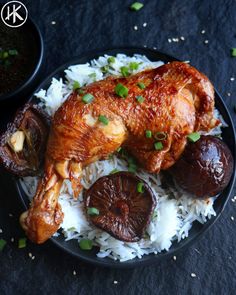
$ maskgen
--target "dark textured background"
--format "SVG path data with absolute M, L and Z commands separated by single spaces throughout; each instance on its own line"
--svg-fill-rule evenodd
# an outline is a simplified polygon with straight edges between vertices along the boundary
M 45 46 L 44 70 L 42 79 L 59 66 L 72 58 L 85 53 L 89 50 L 122 45 L 131 45 L 152 47 L 184 60 L 190 60 L 193 65 L 207 74 L 226 101 L 235 124 L 236 116 L 233 110 L 235 102 L 236 80 L 231 82 L 230 77 L 236 77 L 236 58 L 230 58 L 230 47 L 236 47 L 236 0 L 214 1 L 193 1 L 183 0 L 179 1 L 153 0 L 144 1 L 145 7 L 138 12 L 131 12 L 128 8 L 132 1 L 114 1 L 98 0 L 94 1 L 34 0 L 22 2 L 27 6 L 30 15 L 38 23 L 44 38 Z M 24 235 L 18 224 L 18 218 L 22 208 L 15 191 L 13 182 L 1 172 L 0 183 L 0 227 L 3 231 L 0 236 L 9 242 L 0 256 L 0 294 L 163 294 L 235 294 L 236 282 L 235 274 L 236 264 L 236 233 L 235 229 L 236 217 L 236 202 L 229 201 L 224 212 L 215 225 L 195 244 L 177 256 L 177 260 L 169 259 L 153 266 L 127 270 L 114 270 L 100 268 L 85 264 L 56 248 L 49 241 L 41 246 L 30 244 L 24 249 L 18 249 L 16 240 Z M 186 39 L 182 41 L 169 43 L 167 38 L 178 38 L 182 36 Z M 33 261 L 28 255 L 30 251 L 35 258 Z M 138 31 L 134 30 L 134 25 L 138 25 Z M 197 277 L 191 277 L 191 273 L 195 273 Z M 72 275 L 75 269 L 77 275 Z M 147 27 L 141 26 L 146 22 Z M 203 42 L 209 40 L 208 45 Z M 200 33 L 205 29 L 205 34 Z M 13 236 L 15 241 L 11 242 Z

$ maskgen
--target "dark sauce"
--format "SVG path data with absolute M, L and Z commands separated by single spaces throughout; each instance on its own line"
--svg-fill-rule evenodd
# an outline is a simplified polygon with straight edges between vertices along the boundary
M 17 28 L 11 28 L 7 26 L 0 22 L 0 50 L 6 51 L 13 50 L 17 50 L 17 55 L 10 56 L 7 63 L 3 62 L 0 63 L 0 96 L 9 93 L 13 91 L 24 83 L 32 74 L 37 61 L 37 57 L 38 53 L 37 44 L 38 44 L 36 38 L 27 23 L 21 27 Z

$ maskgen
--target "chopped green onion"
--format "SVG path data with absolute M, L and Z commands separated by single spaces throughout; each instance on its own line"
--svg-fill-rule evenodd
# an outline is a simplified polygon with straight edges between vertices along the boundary
M 110 173 L 110 174 L 114 174 L 118 172 L 119 172 L 119 170 L 115 168 L 116 169 L 113 169 Z
M 109 64 L 111 64 L 115 62 L 115 57 L 114 56 L 110 56 L 107 60 Z
M 160 142 L 156 142 L 155 144 L 154 142 L 154 146 L 156 150 L 162 150 L 163 148 L 163 144 Z
M 139 63 L 135 62 L 130 62 L 129 65 L 129 69 L 133 71 L 138 69 L 139 65 Z
M 109 67 L 110 66 L 106 65 L 102 67 L 101 68 L 102 73 L 108 73 L 109 69 Z
M 10 67 L 11 63 L 7 58 L 5 61 L 4 59 L 4 66 L 8 67 L 9 65 Z
M 166 139 L 167 137 L 166 133 L 164 132 L 157 132 L 154 136 L 154 137 L 156 140 L 160 140 L 161 141 Z
M 231 55 L 232 57 L 236 57 L 236 48 L 232 48 L 231 51 Z
M 123 65 L 120 69 L 122 76 L 125 77 L 129 76 L 129 71 L 128 67 L 124 66 Z
M 88 75 L 88 76 L 94 80 L 96 80 L 96 73 L 92 73 Z
M 108 125 L 109 121 L 109 120 L 106 116 L 102 115 L 99 115 L 98 120 L 105 125 Z
M 18 51 L 15 49 L 10 49 L 12 50 L 8 50 L 9 55 L 14 56 L 18 55 Z
M 7 51 L 4 51 L 2 54 L 2 58 L 4 59 L 8 58 L 9 54 Z
M 146 138 L 151 138 L 152 136 L 152 131 L 150 130 L 146 130 L 145 132 Z
M 120 148 L 117 148 L 117 152 L 120 152 L 122 149 L 122 147 L 118 147 Z
M 79 243 L 80 248 L 83 250 L 91 250 L 92 248 L 92 241 L 88 239 L 81 239 Z
M 79 82 L 77 81 L 75 81 L 73 85 L 73 90 L 76 90 L 80 88 L 81 86 Z
M 71 227 L 66 230 L 70 231 L 75 231 L 77 229 L 75 227 Z
M 18 248 L 25 248 L 26 246 L 26 238 L 20 238 L 18 242 Z
M 2 251 L 6 245 L 7 244 L 6 240 L 2 239 L 0 239 L 0 251 Z
M 136 98 L 139 103 L 143 103 L 145 99 L 143 96 L 139 95 L 140 96 L 136 96 Z
M 128 88 L 123 85 L 124 84 L 118 83 L 115 88 L 115 93 L 119 96 L 123 98 L 126 98 L 128 95 Z
M 94 96 L 92 94 L 88 93 L 86 94 L 82 97 L 82 101 L 87 104 L 88 103 L 92 102 L 94 98 Z
M 140 182 L 137 184 L 137 192 L 142 193 L 144 192 L 144 183 Z
M 87 214 L 90 215 L 99 215 L 99 210 L 98 209 L 94 207 L 91 207 L 87 209 Z
M 195 142 L 199 140 L 200 138 L 200 134 L 198 132 L 194 132 L 190 134 L 187 136 L 187 137 L 190 142 Z
M 145 89 L 146 87 L 144 83 L 140 82 L 138 82 L 137 85 L 140 89 Z
M 130 7 L 131 10 L 137 11 L 141 9 L 144 5 L 143 3 L 138 2 L 134 2 Z

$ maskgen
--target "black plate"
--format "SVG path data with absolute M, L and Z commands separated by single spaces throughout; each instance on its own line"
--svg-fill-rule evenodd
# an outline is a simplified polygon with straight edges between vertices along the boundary
M 105 258 L 101 259 L 96 256 L 97 248 L 90 251 L 84 251 L 80 249 L 77 241 L 73 240 L 65 242 L 62 235 L 58 237 L 52 237 L 51 241 L 57 246 L 70 254 L 87 262 L 102 266 L 118 268 L 126 268 L 147 265 L 154 263 L 177 254 L 178 252 L 198 239 L 216 221 L 222 212 L 230 196 L 231 190 L 232 190 L 235 176 L 235 161 L 234 164 L 234 174 L 227 188 L 222 192 L 220 197 L 215 201 L 214 206 L 217 216 L 212 218 L 204 224 L 200 224 L 199 222 L 194 222 L 193 226 L 189 233 L 189 237 L 179 242 L 180 243 L 174 242 L 172 246 L 168 252 L 164 251 L 156 255 L 152 254 L 148 255 L 144 255 L 141 259 L 136 258 L 126 262 L 121 262 L 115 261 L 109 258 Z M 81 57 L 75 59 L 67 63 L 60 67 L 55 71 L 39 86 L 37 91 L 42 88 L 46 89 L 49 87 L 52 77 L 58 77 L 56 78 L 64 77 L 64 71 L 69 65 L 85 63 L 104 54 L 115 55 L 118 53 L 123 53 L 127 55 L 132 55 L 135 53 L 146 55 L 151 60 L 156 61 L 161 60 L 165 62 L 175 61 L 177 59 L 168 55 L 159 52 L 154 50 L 145 48 L 126 47 L 124 48 L 120 48 L 91 52 Z M 229 127 L 223 129 L 223 138 L 229 147 L 235 159 L 235 133 L 233 124 L 229 113 L 219 93 L 216 90 L 216 106 L 222 115 Z M 28 199 L 18 181 L 16 183 L 19 195 L 25 207 L 28 208 L 29 204 Z

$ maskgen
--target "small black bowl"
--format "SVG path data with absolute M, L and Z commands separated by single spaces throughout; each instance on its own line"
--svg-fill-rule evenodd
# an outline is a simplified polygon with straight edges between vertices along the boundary
M 214 203 L 214 208 L 217 216 L 212 216 L 210 220 L 203 224 L 196 221 L 194 222 L 191 230 L 190 230 L 188 238 L 182 240 L 178 243 L 174 241 L 169 251 L 163 251 L 156 255 L 152 254 L 148 255 L 144 255 L 141 259 L 137 258 L 124 262 L 115 261 L 109 258 L 98 258 L 96 255 L 98 249 L 94 247 L 91 251 L 85 251 L 80 249 L 77 241 L 75 240 L 66 241 L 62 235 L 62 234 L 57 237 L 53 237 L 50 239 L 55 245 L 71 255 L 84 261 L 99 266 L 115 268 L 131 268 L 141 266 L 149 265 L 171 257 L 184 250 L 200 238 L 217 220 L 223 211 L 230 196 L 233 187 L 236 174 L 236 137 L 232 120 L 224 102 L 217 90 L 215 90 L 215 97 L 216 107 L 220 112 L 228 127 L 223 129 L 222 136 L 224 141 L 230 149 L 234 158 L 234 171 L 230 182 L 226 188 L 221 193 Z M 136 53 L 146 55 L 150 60 L 155 61 L 161 60 L 165 63 L 179 60 L 176 58 L 152 49 L 133 47 L 122 47 L 118 48 L 88 52 L 83 56 L 75 59 L 63 65 L 57 69 L 40 84 L 36 92 L 43 88 L 43 89 L 47 89 L 50 85 L 52 77 L 60 78 L 65 76 L 64 71 L 69 66 L 75 64 L 83 64 L 104 54 L 113 55 L 120 53 L 128 55 L 132 55 Z M 16 186 L 17 192 L 26 210 L 29 206 L 29 200 L 22 187 L 19 181 L 16 178 Z M 37 103 L 37 100 L 33 95 L 30 100 Z
M 29 59 L 29 69 L 25 76 L 20 82 L 20 78 L 17 84 L 14 89 L 10 90 L 6 93 L 0 94 L 0 103 L 11 103 L 23 99 L 32 92 L 35 87 L 38 80 L 42 63 L 44 51 L 44 47 L 43 40 L 41 33 L 38 27 L 31 18 L 28 18 L 26 22 L 22 26 L 18 28 L 8 28 L 5 24 L 1 23 L 2 30 L 12 30 L 10 31 L 16 35 L 13 35 L 20 39 L 22 35 L 23 37 L 22 41 L 30 45 L 29 47 L 33 49 L 28 55 L 25 59 L 25 65 Z

